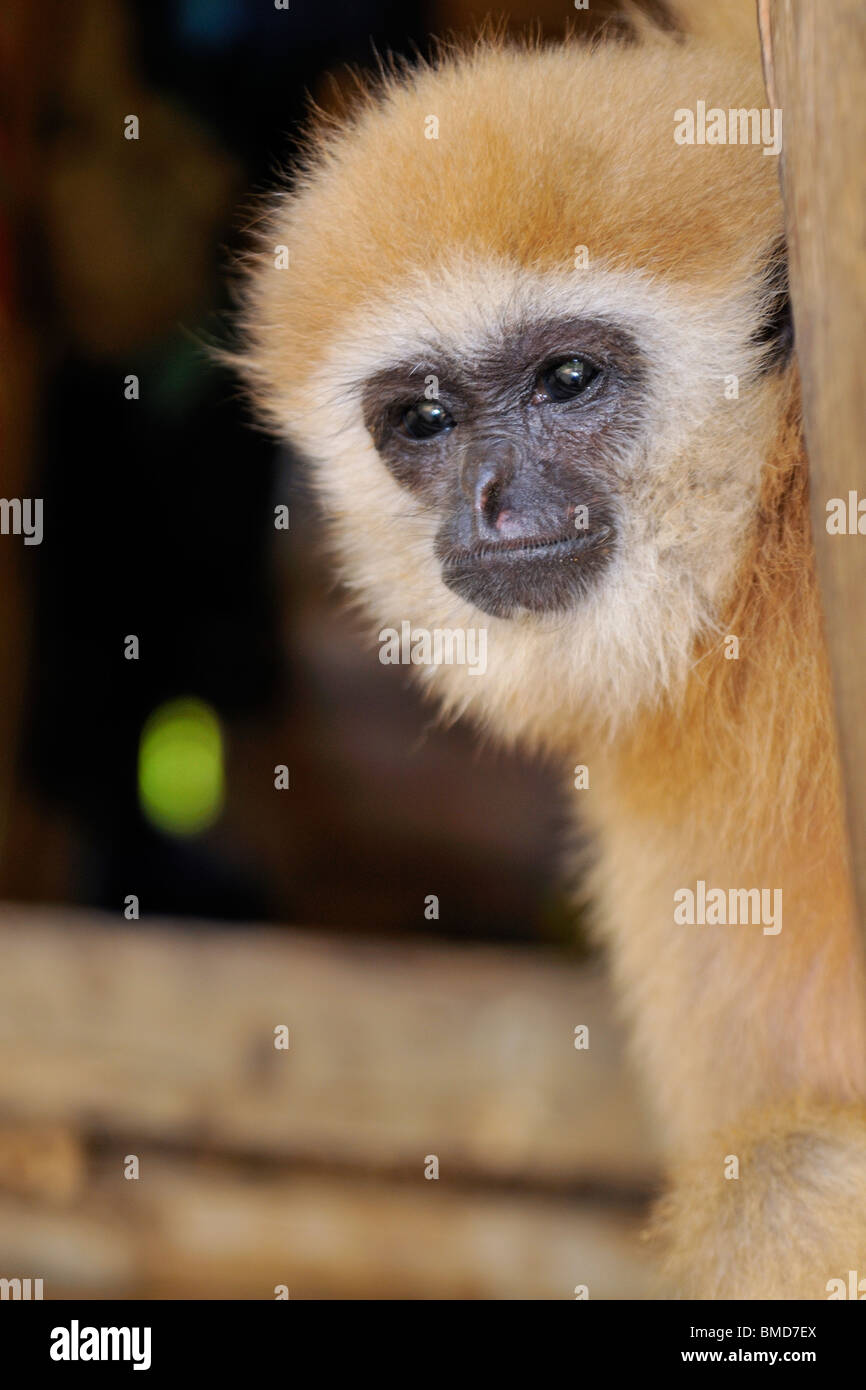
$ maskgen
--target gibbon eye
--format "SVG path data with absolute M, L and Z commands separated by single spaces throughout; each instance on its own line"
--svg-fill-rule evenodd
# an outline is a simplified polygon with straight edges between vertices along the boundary
M 445 432 L 455 424 L 453 418 L 441 403 L 434 399 L 423 399 L 404 412 L 402 419 L 404 427 L 411 437 L 420 440 L 428 439 Z
M 583 358 L 575 356 L 567 359 L 546 369 L 539 378 L 538 387 L 548 399 L 555 401 L 564 401 L 572 399 L 581 394 L 598 374 L 598 369 L 590 362 Z

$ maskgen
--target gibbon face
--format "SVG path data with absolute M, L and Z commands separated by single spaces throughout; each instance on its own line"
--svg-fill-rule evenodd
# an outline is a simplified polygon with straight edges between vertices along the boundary
M 754 57 L 650 31 L 636 44 L 522 49 L 486 44 L 416 73 L 392 77 L 342 128 L 321 127 L 294 192 L 276 198 L 246 287 L 244 372 L 265 417 L 307 457 L 344 576 L 380 627 L 487 628 L 488 672 L 480 681 L 456 664 L 419 670 L 449 711 L 472 710 L 506 734 L 548 743 L 566 708 L 607 727 L 682 687 L 699 643 L 718 638 L 757 513 L 762 471 L 788 392 L 777 163 L 758 145 L 683 146 L 674 141 L 675 111 L 703 100 L 710 106 L 762 109 L 767 101 Z M 275 267 L 281 246 L 288 251 L 288 269 Z
M 433 545 L 442 583 L 487 615 L 504 618 L 572 610 L 609 564 L 616 546 L 617 520 L 614 462 L 617 449 L 626 450 L 636 428 L 642 372 L 639 349 L 629 334 L 600 319 L 543 320 L 528 317 L 499 336 L 482 334 L 472 357 L 460 357 L 445 343 L 425 361 L 420 355 L 388 366 L 367 382 L 364 394 L 364 419 L 379 454 L 397 482 L 439 519 Z M 430 382 L 419 398 L 418 380 Z

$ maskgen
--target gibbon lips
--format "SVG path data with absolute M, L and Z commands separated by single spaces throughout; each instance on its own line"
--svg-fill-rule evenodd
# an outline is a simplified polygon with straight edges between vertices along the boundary
M 523 537 L 495 542 L 483 541 L 468 548 L 454 549 L 441 556 L 443 582 L 454 592 L 491 616 L 510 617 L 521 609 L 539 613 L 564 611 L 577 602 L 607 563 L 613 548 L 613 526 L 602 525 L 591 531 L 555 537 Z

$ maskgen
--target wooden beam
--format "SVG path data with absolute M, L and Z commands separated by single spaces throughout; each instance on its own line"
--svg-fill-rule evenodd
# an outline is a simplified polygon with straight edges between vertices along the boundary
M 639 1238 L 641 1215 L 532 1193 L 462 1190 L 446 1173 L 438 1182 L 425 1180 L 419 1168 L 412 1179 L 397 1180 L 350 1173 L 262 1172 L 234 1163 L 162 1155 L 139 1145 L 140 1179 L 124 1180 L 120 1155 L 93 1164 L 82 1197 L 61 1209 L 0 1198 L 0 1275 L 44 1279 L 44 1298 L 248 1298 L 274 1300 L 276 1285 L 286 1285 L 291 1298 L 574 1299 L 576 1285 L 586 1285 L 590 1299 L 649 1297 L 651 1281 Z
M 847 804 L 854 886 L 861 922 L 866 927 L 866 703 L 866 535 L 830 535 L 826 528 L 828 501 L 854 493 L 866 500 L 866 318 L 866 179 L 862 160 L 866 141 L 866 111 L 861 92 L 866 60 L 866 9 L 861 0 L 835 0 L 829 5 L 805 0 L 760 0 L 759 16 L 770 103 L 783 109 L 782 183 L 786 209 L 792 293 L 810 469 L 813 527 L 834 687 Z
M 206 1152 L 260 1155 L 418 1175 L 428 1153 L 437 1154 L 444 1172 L 541 1185 L 588 1184 L 645 1188 L 653 1173 L 653 1144 L 626 1072 L 608 990 L 599 974 L 530 952 L 365 942 L 296 931 L 124 923 L 108 917 L 5 907 L 0 919 L 0 1122 L 64 1124 L 86 1135 L 131 1135 Z M 289 1051 L 274 1048 L 274 1030 L 282 1024 L 290 1029 Z M 589 1050 L 574 1049 L 574 1029 L 589 1026 Z

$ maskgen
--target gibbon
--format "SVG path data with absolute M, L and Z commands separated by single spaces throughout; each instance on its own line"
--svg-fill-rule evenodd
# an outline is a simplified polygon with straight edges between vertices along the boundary
M 507 742 L 544 752 L 561 767 L 576 818 L 597 847 L 587 877 L 597 925 L 668 1154 L 669 1185 L 651 1224 L 663 1292 L 691 1298 L 827 1298 L 854 1271 L 866 1279 L 866 978 L 849 884 L 839 767 L 810 527 L 799 387 L 788 304 L 777 152 L 749 113 L 768 115 L 753 18 L 707 34 L 635 22 L 631 41 L 518 45 L 490 36 L 378 76 L 349 115 L 316 122 L 292 189 L 277 192 L 262 223 L 243 286 L 241 370 L 262 417 L 305 456 L 343 578 L 381 630 L 486 630 L 486 669 L 441 659 L 413 669 L 448 718 L 465 715 Z M 585 765 L 587 785 L 573 789 L 574 765 Z

